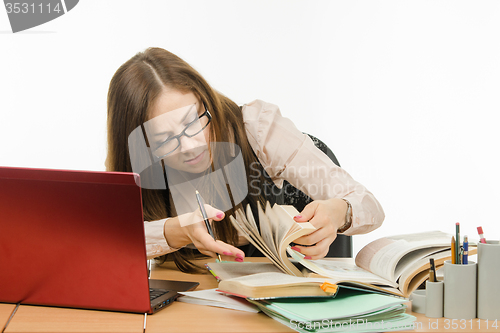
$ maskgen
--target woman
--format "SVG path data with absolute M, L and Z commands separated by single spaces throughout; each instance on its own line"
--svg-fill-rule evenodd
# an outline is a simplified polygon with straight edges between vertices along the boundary
M 148 258 L 173 253 L 178 268 L 187 271 L 192 270 L 185 247 L 192 244 L 202 253 L 213 257 L 219 252 L 225 260 L 243 261 L 245 254 L 240 247 L 244 242 L 230 223 L 229 217 L 235 210 L 249 204 L 253 208 L 271 198 L 268 188 L 281 187 L 285 180 L 313 199 L 294 219 L 298 222 L 310 221 L 318 230 L 296 240 L 295 249 L 311 259 L 323 258 L 339 232 L 348 235 L 368 232 L 380 226 L 384 218 L 383 210 L 373 195 L 338 167 L 286 118 L 282 117 L 278 108 L 274 105 L 257 100 L 240 108 L 232 101 L 209 86 L 199 73 L 177 56 L 161 48 L 151 48 L 136 55 L 120 67 L 111 80 L 108 95 L 108 148 L 107 171 L 137 172 L 137 165 L 148 159 L 160 165 L 166 180 L 161 190 L 157 187 L 143 188 L 143 202 Z M 239 155 L 244 165 L 245 198 L 226 206 L 230 184 L 242 178 L 234 175 L 222 179 L 219 171 L 236 159 Z M 212 223 L 217 241 L 209 235 L 198 210 L 186 201 L 195 194 L 185 196 L 175 191 L 185 184 L 197 189 L 202 187 L 209 196 L 205 195 L 207 213 Z M 143 140 L 149 153 L 141 155 L 138 148 Z M 242 186 L 232 186 L 232 192 L 236 191 Z M 145 171 L 140 181 L 149 177 Z M 137 141 L 133 137 L 146 139 Z M 231 200 L 236 194 L 230 193 Z

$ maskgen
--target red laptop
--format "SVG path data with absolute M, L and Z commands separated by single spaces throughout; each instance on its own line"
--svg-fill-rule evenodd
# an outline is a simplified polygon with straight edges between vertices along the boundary
M 150 294 L 144 234 L 141 193 L 137 174 L 129 173 L 94 172 L 0 167 L 0 302 L 96 309 L 142 313 L 152 313 L 171 303 L 177 295 L 176 291 L 192 290 L 197 286 L 197 282 L 154 281 L 156 290 Z

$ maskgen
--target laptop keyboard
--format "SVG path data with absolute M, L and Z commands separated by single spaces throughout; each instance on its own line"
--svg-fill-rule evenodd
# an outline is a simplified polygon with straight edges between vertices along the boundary
M 167 293 L 169 292 L 166 290 L 158 289 L 154 289 L 150 288 L 150 299 L 151 301 Z

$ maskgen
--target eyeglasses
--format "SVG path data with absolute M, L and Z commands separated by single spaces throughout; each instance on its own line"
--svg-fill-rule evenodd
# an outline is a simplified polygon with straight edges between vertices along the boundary
M 173 153 L 181 144 L 180 139 L 182 136 L 193 137 L 200 133 L 207 127 L 211 120 L 212 116 L 208 110 L 205 105 L 205 112 L 192 122 L 188 123 L 184 129 L 180 134 L 173 136 L 169 138 L 158 146 L 153 152 L 153 154 L 156 158 L 161 159 Z

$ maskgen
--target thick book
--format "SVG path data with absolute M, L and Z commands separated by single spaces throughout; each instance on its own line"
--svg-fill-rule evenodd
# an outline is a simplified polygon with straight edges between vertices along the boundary
M 433 258 L 437 269 L 444 265 L 444 261 L 451 259 L 451 235 L 440 231 L 433 231 L 385 237 L 372 241 L 360 250 L 355 259 L 355 264 L 333 259 L 308 260 L 300 253 L 291 249 L 290 244 L 299 237 L 316 231 L 314 226 L 308 222 L 298 223 L 294 221 L 292 217 L 300 213 L 292 206 L 276 205 L 271 206 L 267 202 L 265 210 L 258 206 L 259 222 L 260 228 L 258 228 L 250 207 L 246 207 L 246 214 L 239 209 L 236 213 L 236 218 L 231 217 L 231 221 L 237 230 L 242 234 L 267 257 L 278 269 L 287 274 L 300 277 L 325 277 L 331 282 L 347 286 L 363 288 L 373 291 L 407 297 L 427 279 L 430 266 L 429 259 Z M 477 254 L 477 247 L 473 244 L 469 244 L 469 255 Z
M 217 291 L 245 298 L 254 299 L 267 299 L 293 297 L 335 297 L 338 290 L 337 286 L 328 285 L 322 289 L 321 287 L 325 284 L 325 278 L 321 278 L 299 277 L 286 274 L 279 272 L 268 272 L 266 273 L 260 273 L 223 280 L 219 284 Z

